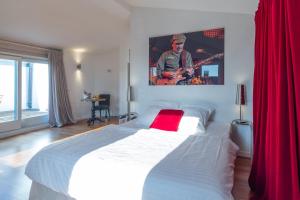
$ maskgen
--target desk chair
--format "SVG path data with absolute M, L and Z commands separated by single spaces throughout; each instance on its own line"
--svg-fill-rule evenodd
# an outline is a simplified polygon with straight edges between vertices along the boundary
M 100 120 L 101 118 L 102 110 L 106 111 L 105 112 L 105 117 L 109 119 L 110 119 L 110 94 L 101 94 L 100 97 L 106 100 L 102 101 L 100 101 L 98 102 L 98 106 L 96 106 L 96 110 L 99 110 L 100 114 Z

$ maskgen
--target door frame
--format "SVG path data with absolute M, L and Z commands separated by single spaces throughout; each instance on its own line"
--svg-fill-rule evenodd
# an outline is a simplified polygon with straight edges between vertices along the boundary
M 22 57 L 16 56 L 11 56 L 0 54 L 0 58 L 2 59 L 13 60 L 17 62 L 17 66 L 15 70 L 15 93 L 14 91 L 15 99 L 15 106 L 14 104 L 15 114 L 16 116 L 14 121 L 12 121 L 0 123 L 0 133 L 3 132 L 15 130 L 21 128 L 21 107 L 22 103 L 21 93 L 21 89 L 22 69 Z

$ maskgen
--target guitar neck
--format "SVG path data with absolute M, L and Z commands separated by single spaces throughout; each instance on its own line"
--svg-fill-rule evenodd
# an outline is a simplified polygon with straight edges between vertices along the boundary
M 202 65 L 207 63 L 216 58 L 220 58 L 224 56 L 224 53 L 220 53 L 215 55 L 214 55 L 204 60 L 198 62 L 197 64 L 193 65 L 193 68 L 196 69 L 200 67 Z

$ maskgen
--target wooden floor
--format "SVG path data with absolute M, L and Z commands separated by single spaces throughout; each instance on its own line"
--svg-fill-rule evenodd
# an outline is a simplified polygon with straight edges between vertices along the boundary
M 232 190 L 233 195 L 236 200 L 249 200 L 253 195 L 250 193 L 250 189 L 248 185 L 248 178 L 250 173 L 251 167 L 251 160 L 247 158 L 243 158 L 239 157 L 236 159 L 235 166 L 234 183 L 233 192 Z
M 88 127 L 85 122 L 81 122 L 75 125 L 63 127 L 64 128 L 53 128 L 45 129 L 0 140 L 0 200 L 28 200 L 31 181 L 24 175 L 25 166 L 29 159 L 38 151 L 43 147 L 54 141 L 66 138 L 92 129 L 99 128 L 110 123 L 117 123 L 117 119 L 114 119 L 107 123 L 95 124 L 94 126 Z M 236 200 L 244 200 L 249 199 L 249 188 L 247 183 L 247 179 L 250 171 L 250 160 L 245 158 L 239 158 L 236 160 L 235 175 L 235 182 L 233 190 L 233 194 Z

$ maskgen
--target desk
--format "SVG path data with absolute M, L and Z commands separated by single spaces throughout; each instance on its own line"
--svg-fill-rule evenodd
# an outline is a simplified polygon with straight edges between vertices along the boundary
M 101 114 L 99 118 L 97 116 L 96 118 L 96 113 L 95 113 L 97 109 L 96 108 L 96 102 L 104 101 L 107 99 L 103 98 L 92 98 L 90 99 L 86 99 L 84 100 L 92 103 L 91 112 L 91 118 L 89 118 L 87 122 L 90 127 L 91 123 L 94 124 L 95 121 L 97 120 L 101 122 L 105 122 L 101 119 Z

